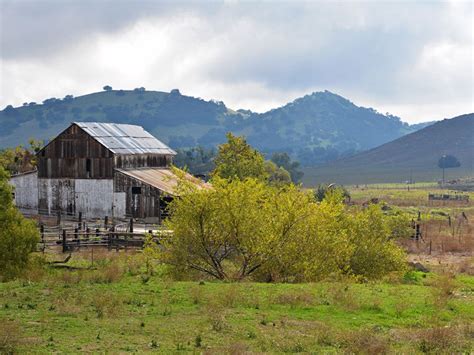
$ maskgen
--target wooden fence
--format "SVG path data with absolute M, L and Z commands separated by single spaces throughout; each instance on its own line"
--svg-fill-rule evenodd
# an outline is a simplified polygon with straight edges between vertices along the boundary
M 92 228 L 84 222 L 77 222 L 75 227 L 62 225 L 50 226 L 40 225 L 40 230 L 41 240 L 39 244 L 39 249 L 43 251 L 47 249 L 59 249 L 63 252 L 70 252 L 79 250 L 80 248 L 93 247 L 105 247 L 110 250 L 114 250 L 133 248 L 142 248 L 145 242 L 146 235 L 150 234 L 156 242 L 160 243 L 161 240 L 171 235 L 171 231 L 162 228 L 146 230 L 139 226 L 139 231 L 134 231 L 134 222 L 130 221 L 128 225 L 114 225 L 109 228 L 106 226 L 93 225 Z

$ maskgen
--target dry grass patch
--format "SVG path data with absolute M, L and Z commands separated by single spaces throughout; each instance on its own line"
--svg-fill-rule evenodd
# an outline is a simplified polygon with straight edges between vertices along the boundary
M 0 319 L 0 354 L 12 354 L 16 353 L 17 348 L 20 343 L 20 338 L 21 330 L 19 325 L 17 321 L 8 320 L 4 319 Z
M 278 294 L 273 297 L 272 303 L 283 305 L 288 305 L 292 307 L 303 306 L 310 306 L 314 304 L 315 297 L 311 292 L 303 290 L 293 290 L 287 292 Z

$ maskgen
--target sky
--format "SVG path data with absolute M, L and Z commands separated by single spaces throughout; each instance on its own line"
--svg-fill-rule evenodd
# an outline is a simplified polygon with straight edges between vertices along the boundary
M 412 123 L 452 117 L 474 111 L 474 7 L 471 1 L 259 1 L 120 1 L 64 0 L 48 1 L 0 0 L 0 109 L 9 104 L 18 106 L 25 102 L 40 102 L 50 97 L 78 96 L 101 90 L 105 84 L 117 89 L 144 87 L 148 90 L 168 91 L 177 88 L 185 95 L 223 101 L 228 107 L 263 112 L 315 91 L 329 90 L 347 98 L 359 106 L 372 107 L 383 113 L 388 112 Z

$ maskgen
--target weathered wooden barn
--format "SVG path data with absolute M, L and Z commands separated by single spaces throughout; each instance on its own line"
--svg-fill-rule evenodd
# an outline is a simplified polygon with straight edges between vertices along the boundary
M 15 189 L 15 202 L 19 208 L 37 209 L 39 214 L 57 214 L 58 212 L 77 215 L 80 211 L 85 218 L 101 218 L 105 216 L 120 218 L 130 217 L 141 218 L 160 223 L 167 202 L 176 194 L 174 190 L 178 183 L 178 178 L 170 168 L 175 152 L 170 148 L 139 126 L 123 124 L 87 122 L 75 122 L 37 153 L 37 171 L 12 176 L 11 182 Z M 208 187 L 205 183 L 187 174 L 186 178 L 201 187 Z

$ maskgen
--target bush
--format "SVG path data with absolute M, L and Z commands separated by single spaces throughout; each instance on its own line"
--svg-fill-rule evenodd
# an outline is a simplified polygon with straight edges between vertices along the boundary
M 347 275 L 352 275 L 365 279 L 378 279 L 392 272 L 405 270 L 405 253 L 394 243 L 394 230 L 399 223 L 393 223 L 393 216 L 384 215 L 379 206 L 374 205 L 360 211 L 349 211 L 343 203 L 343 192 L 335 190 L 328 193 L 322 203 L 315 203 L 313 196 L 293 185 L 281 187 L 270 186 L 264 181 L 255 178 L 237 179 L 225 179 L 213 177 L 213 189 L 201 188 L 182 182 L 178 188 L 180 197 L 169 205 L 170 218 L 166 222 L 168 228 L 173 231 L 173 240 L 163 240 L 165 252 L 157 251 L 165 262 L 173 266 L 178 274 L 189 275 L 190 270 L 220 279 L 241 279 L 255 276 L 257 280 L 294 282 L 315 281 Z
M 0 165 L 0 280 L 7 281 L 15 278 L 21 275 L 26 268 L 27 268 L 30 254 L 34 251 L 39 240 L 39 233 L 34 222 L 30 220 L 25 219 L 15 207 L 12 200 L 12 189 L 8 182 L 8 175 L 4 169 Z

